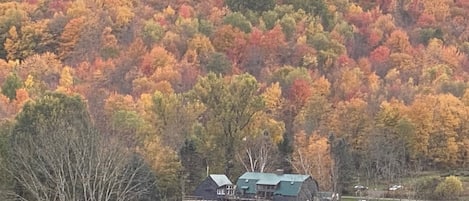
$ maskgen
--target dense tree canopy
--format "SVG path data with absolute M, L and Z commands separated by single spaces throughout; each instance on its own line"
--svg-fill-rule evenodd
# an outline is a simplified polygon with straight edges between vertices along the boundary
M 8 153 L 31 159 L 26 153 L 39 154 L 44 159 L 52 159 L 53 152 L 67 150 L 83 151 L 87 142 L 78 139 L 95 136 L 99 147 L 102 140 L 116 141 L 126 150 L 115 152 L 127 160 L 115 164 L 123 169 L 141 167 L 154 176 L 160 198 L 170 200 L 180 200 L 180 195 L 188 194 L 207 173 L 226 173 L 234 179 L 244 171 L 269 171 L 280 168 L 290 172 L 314 174 L 327 190 L 342 191 L 363 176 L 369 182 L 392 182 L 421 170 L 464 169 L 469 168 L 469 67 L 469 4 L 465 1 L 369 0 L 218 0 L 196 1 L 145 0 L 81 1 L 16 1 L 2 0 L 0 6 L 0 162 L 11 159 L 12 164 L 20 165 Z M 51 192 L 34 193 L 32 189 L 19 192 L 23 180 L 3 169 L 0 173 L 0 188 L 38 199 L 51 198 Z M 25 139 L 34 147 L 48 146 L 38 153 L 21 152 L 28 147 L 12 139 Z M 113 146 L 93 153 L 109 156 Z M 56 141 L 49 147 L 49 140 Z M 52 173 L 46 169 L 41 173 Z

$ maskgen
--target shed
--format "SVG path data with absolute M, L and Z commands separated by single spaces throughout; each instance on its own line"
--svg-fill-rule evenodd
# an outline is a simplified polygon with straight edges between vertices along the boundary
M 204 200 L 224 200 L 225 197 L 229 196 L 234 194 L 234 187 L 232 183 L 225 174 L 211 174 L 196 188 L 194 192 L 194 196 L 198 197 Z

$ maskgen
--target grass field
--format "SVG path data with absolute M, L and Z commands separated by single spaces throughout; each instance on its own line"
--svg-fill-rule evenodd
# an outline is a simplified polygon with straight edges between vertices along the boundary
M 450 173 L 441 171 L 429 171 L 427 172 L 421 172 L 418 174 L 408 177 L 401 178 L 396 181 L 392 183 L 381 181 L 374 183 L 370 181 L 368 182 L 365 178 L 360 178 L 361 181 L 367 181 L 359 184 L 368 184 L 369 189 L 367 198 L 362 200 L 371 201 L 396 201 L 401 200 L 398 198 L 414 198 L 412 186 L 415 186 L 417 180 L 424 178 L 440 178 L 442 181 L 444 176 L 455 175 L 462 181 L 464 189 L 458 200 L 469 201 L 469 171 L 457 172 L 452 172 Z M 398 184 L 404 186 L 403 191 L 390 192 L 387 190 L 390 184 Z M 352 195 L 347 196 L 342 196 L 341 200 L 346 201 L 355 201 L 359 200 L 359 197 L 355 197 Z
M 395 199 L 381 198 L 374 199 L 370 198 L 360 198 L 354 197 L 342 196 L 341 201 L 356 201 L 360 200 L 373 201 L 398 201 L 398 199 Z

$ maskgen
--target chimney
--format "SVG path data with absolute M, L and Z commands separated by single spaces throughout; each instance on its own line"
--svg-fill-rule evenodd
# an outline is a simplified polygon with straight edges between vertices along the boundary
M 279 175 L 279 176 L 284 174 L 284 170 L 282 169 L 277 169 L 273 172 L 278 175 Z

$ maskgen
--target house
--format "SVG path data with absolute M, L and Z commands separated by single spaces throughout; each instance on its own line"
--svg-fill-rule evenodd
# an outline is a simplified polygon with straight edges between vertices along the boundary
M 247 200 L 251 199 L 279 201 L 310 201 L 317 200 L 318 184 L 310 175 L 290 174 L 283 174 L 283 172 L 271 173 L 247 172 L 237 179 L 236 188 L 236 194 L 239 200 Z
M 226 175 L 220 174 L 210 174 L 195 190 L 193 195 L 203 200 L 224 200 L 228 197 L 234 195 L 234 187 L 232 183 L 228 178 Z

